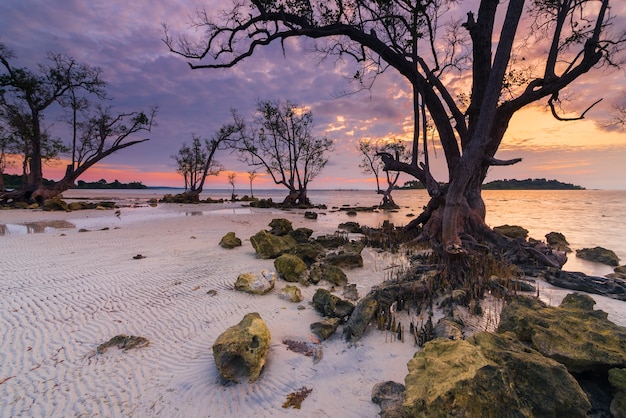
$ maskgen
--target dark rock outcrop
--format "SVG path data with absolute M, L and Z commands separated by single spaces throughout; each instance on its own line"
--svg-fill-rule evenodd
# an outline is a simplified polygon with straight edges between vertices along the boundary
M 576 256 L 585 260 L 597 262 L 605 264 L 611 266 L 619 266 L 619 257 L 611 250 L 606 249 L 602 247 L 595 247 L 593 248 L 584 248 L 576 251 Z
M 321 321 L 313 323 L 310 326 L 311 332 L 321 339 L 324 340 L 328 339 L 337 330 L 338 326 L 341 322 L 341 318 L 326 318 Z
M 344 300 L 324 289 L 317 289 L 313 297 L 313 304 L 316 310 L 325 317 L 338 318 L 344 318 L 350 316 L 354 310 L 354 306 L 351 302 Z
M 544 279 L 551 284 L 564 288 L 588 293 L 601 295 L 620 300 L 626 300 L 626 284 L 623 279 L 612 277 L 605 277 L 589 276 L 581 272 L 569 272 L 561 270 L 553 271 L 549 270 L 544 273 Z

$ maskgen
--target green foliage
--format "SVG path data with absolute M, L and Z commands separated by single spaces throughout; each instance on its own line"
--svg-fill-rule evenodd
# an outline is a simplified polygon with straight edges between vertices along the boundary
M 116 180 L 110 183 L 106 182 L 106 180 L 102 179 L 96 182 L 87 182 L 79 180 L 75 188 L 80 189 L 146 189 L 147 187 L 141 182 L 134 181 L 127 183 L 122 183 Z

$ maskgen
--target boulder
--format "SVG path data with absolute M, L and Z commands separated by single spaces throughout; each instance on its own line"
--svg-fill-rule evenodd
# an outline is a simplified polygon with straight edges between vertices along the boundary
M 335 285 L 342 286 L 347 284 L 347 277 L 341 268 L 327 263 L 321 263 L 321 264 L 314 266 L 311 270 L 309 277 L 309 282 L 316 284 L 321 280 L 325 280 Z
M 410 416 L 507 417 L 538 417 L 551 416 L 586 417 L 591 406 L 584 392 L 563 365 L 527 347 L 509 334 L 496 334 L 481 332 L 466 340 L 436 339 L 427 343 L 408 363 L 409 374 L 405 378 L 406 393 L 404 403 L 405 412 Z
M 310 211 L 306 211 L 304 214 L 304 217 L 307 219 L 315 220 L 318 218 L 318 214 L 315 212 Z
M 297 243 L 305 243 L 309 242 L 309 239 L 313 232 L 313 230 L 308 228 L 301 227 L 294 230 L 289 234 L 292 238 L 294 238 Z
M 516 297 L 502 309 L 498 332 L 511 331 L 523 342 L 544 355 L 564 364 L 570 372 L 577 373 L 605 371 L 611 368 L 626 367 L 626 328 L 618 326 L 607 319 L 607 312 L 593 309 L 595 302 L 589 295 L 574 293 L 566 296 L 559 307 L 550 307 L 535 298 L 520 296 Z
M 360 253 L 356 253 L 343 251 L 339 251 L 338 253 L 331 253 L 327 255 L 326 261 L 330 264 L 339 267 L 351 269 L 359 267 L 363 267 L 363 259 Z
M 263 270 L 258 274 L 250 273 L 246 273 L 239 275 L 234 286 L 236 290 L 252 294 L 265 294 L 273 289 L 276 281 L 276 274 L 267 270 Z
M 236 325 L 227 329 L 216 340 L 212 347 L 214 359 L 220 375 L 226 380 L 236 382 L 247 380 L 252 383 L 258 378 L 266 362 L 266 355 L 269 349 L 271 336 L 267 326 L 258 313 L 254 312 L 245 315 L 243 319 Z
M 378 301 L 369 295 L 361 299 L 357 304 L 343 330 L 343 336 L 346 341 L 351 342 L 358 341 L 363 335 L 369 325 L 375 317 L 379 307 Z
M 337 248 L 347 243 L 348 241 L 347 236 L 342 234 L 333 234 L 331 235 L 322 235 L 315 238 L 315 241 L 322 245 L 325 248 L 329 249 L 333 248 Z
M 437 321 L 437 323 L 433 329 L 434 334 L 436 338 L 444 338 L 452 340 L 460 340 L 464 338 L 463 331 L 463 324 L 451 317 L 443 317 Z
M 551 232 L 545 235 L 547 243 L 552 247 L 565 252 L 572 252 L 568 242 L 563 234 L 558 232 Z
M 285 280 L 289 282 L 297 282 L 302 279 L 307 270 L 307 265 L 302 259 L 295 255 L 291 254 L 283 254 L 274 260 L 274 266 L 279 275 Z
M 311 332 L 321 339 L 324 340 L 328 339 L 336 330 L 341 322 L 341 318 L 326 318 L 321 321 L 313 323 L 310 326 Z
M 626 369 L 622 368 L 620 369 L 617 368 L 609 370 L 608 375 L 609 381 L 615 392 L 614 397 L 610 405 L 610 411 L 613 418 L 626 418 Z
M 342 297 L 348 300 L 353 301 L 357 301 L 359 298 L 358 290 L 355 283 L 352 284 L 345 284 L 343 287 Z
M 264 259 L 272 259 L 290 251 L 296 246 L 296 242 L 290 235 L 282 236 L 273 235 L 266 231 L 260 231 L 250 238 L 251 243 L 256 252 L 258 257 Z
M 595 247 L 593 248 L 584 248 L 576 251 L 576 256 L 585 260 L 597 262 L 605 264 L 611 266 L 619 266 L 619 257 L 611 250 L 606 249 L 602 247 Z
M 316 310 L 325 317 L 340 318 L 344 318 L 350 315 L 354 309 L 354 305 L 350 302 L 342 299 L 332 294 L 327 290 L 318 288 L 313 297 L 313 304 Z
M 280 298 L 296 303 L 302 301 L 302 295 L 301 291 L 297 286 L 293 285 L 288 285 L 279 291 L 279 296 Z
M 522 227 L 521 226 L 504 224 L 506 225 L 497 226 L 492 229 L 497 232 L 510 238 L 517 239 L 521 239 L 525 240 L 528 236 L 529 231 Z
M 341 222 L 338 226 L 339 229 L 341 229 L 345 230 L 350 233 L 363 233 L 362 228 L 358 222 L 350 221 L 342 223 Z
M 230 249 L 241 246 L 242 244 L 241 239 L 237 238 L 234 232 L 228 232 L 220 241 L 219 245 L 224 248 L 229 249 Z
M 290 252 L 303 260 L 309 266 L 316 262 L 320 258 L 325 254 L 325 250 L 320 244 L 313 242 L 308 242 L 304 243 L 300 243 Z
M 277 218 L 270 221 L 269 225 L 272 229 L 269 231 L 271 235 L 282 236 L 287 235 L 293 231 L 292 223 L 288 220 L 283 218 Z
M 63 201 L 59 195 L 50 199 L 45 199 L 41 208 L 45 211 L 69 211 L 68 204 L 64 200 Z
M 381 409 L 380 418 L 407 418 L 409 417 L 403 409 L 402 404 L 404 399 L 405 387 L 403 384 L 392 381 L 384 381 L 373 386 L 371 398 L 373 402 L 379 405 Z

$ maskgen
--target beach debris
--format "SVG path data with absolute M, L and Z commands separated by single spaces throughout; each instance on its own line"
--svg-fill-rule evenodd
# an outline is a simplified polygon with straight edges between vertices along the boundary
M 308 357 L 313 357 L 314 363 L 319 362 L 323 356 L 322 352 L 322 348 L 318 343 L 303 341 L 299 341 L 286 339 L 282 341 L 287 347 L 287 349 L 296 353 L 302 354 Z
M 326 318 L 321 321 L 310 324 L 310 328 L 311 332 L 321 339 L 324 340 L 328 339 L 331 335 L 335 333 L 338 327 L 341 322 L 341 318 Z
M 259 377 L 266 361 L 266 355 L 269 348 L 271 336 L 268 327 L 257 312 L 247 313 L 238 324 L 227 329 L 218 337 L 212 347 L 214 359 L 219 372 L 223 379 L 237 383 L 244 379 L 253 382 Z
M 313 304 L 316 310 L 324 316 L 327 317 L 340 318 L 344 318 L 352 314 L 355 306 L 351 302 L 344 300 L 335 295 L 331 294 L 328 290 L 319 288 L 321 289 L 317 289 L 313 297 Z
M 147 257 L 142 255 L 142 254 L 138 254 L 134 256 L 133 255 L 133 259 L 137 260 L 146 258 Z
M 281 406 L 284 408 L 291 408 L 300 409 L 302 403 L 308 396 L 313 390 L 312 388 L 308 388 L 304 386 L 303 387 L 294 392 L 288 394 L 286 402 Z
M 108 341 L 104 343 L 99 345 L 96 350 L 97 354 L 102 354 L 107 351 L 108 348 L 112 347 L 116 347 L 125 351 L 129 350 L 129 349 L 146 347 L 150 344 L 149 340 L 143 337 L 128 335 L 120 334 L 115 336 Z
M 265 269 L 258 274 L 252 273 L 244 273 L 238 276 L 235 285 L 235 290 L 241 291 L 252 294 L 265 294 L 271 291 L 274 287 L 277 277 L 276 273 Z
M 236 236 L 235 232 L 228 232 L 226 235 L 221 238 L 219 245 L 223 248 L 230 249 L 238 247 L 242 245 L 242 242 L 240 238 L 236 237 Z
M 291 302 L 297 303 L 302 301 L 302 295 L 301 291 L 297 286 L 293 285 L 286 285 L 279 293 L 279 297 L 283 299 L 287 300 Z
M 307 270 L 307 265 L 302 259 L 295 255 L 291 254 L 283 254 L 274 260 L 274 266 L 279 275 L 285 280 L 289 282 L 297 282 L 302 279 Z
M 602 263 L 611 266 L 619 266 L 619 258 L 614 251 L 600 247 L 595 247 L 593 248 L 585 248 L 576 250 L 576 257 L 591 261 Z

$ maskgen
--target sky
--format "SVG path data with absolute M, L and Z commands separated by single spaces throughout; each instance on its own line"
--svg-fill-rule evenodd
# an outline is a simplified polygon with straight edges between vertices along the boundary
M 66 53 L 80 62 L 101 67 L 114 110 L 123 111 L 145 110 L 158 105 L 157 126 L 145 136 L 151 140 L 123 150 L 103 160 L 80 178 L 86 181 L 140 181 L 149 186 L 184 186 L 173 158 L 184 142 L 190 143 L 193 134 L 208 139 L 220 126 L 231 121 L 231 109 L 235 108 L 244 116 L 251 115 L 258 100 L 289 100 L 311 109 L 317 133 L 335 140 L 335 148 L 326 167 L 310 185 L 311 189 L 375 189 L 372 176 L 361 172 L 357 143 L 362 139 L 406 137 L 412 122 L 412 106 L 406 83 L 396 74 L 388 71 L 379 78 L 371 91 L 344 95 L 351 87 L 348 80 L 354 68 L 350 62 L 328 60 L 322 63 L 306 52 L 302 42 L 286 42 L 284 54 L 278 45 L 266 47 L 231 70 L 191 70 L 184 59 L 171 53 L 163 42 L 163 22 L 174 34 L 189 31 L 190 16 L 199 8 L 210 10 L 228 5 L 230 1 L 93 0 L 3 0 L 0 4 L 0 41 L 17 53 L 13 65 L 35 68 L 38 63 L 43 63 L 48 52 Z M 581 112 L 600 97 L 605 99 L 578 122 L 561 122 L 553 120 L 543 103 L 515 114 L 496 158 L 524 158 L 515 166 L 491 168 L 487 180 L 539 178 L 554 179 L 592 189 L 626 189 L 626 132 L 602 129 L 598 123 L 608 120 L 613 105 L 626 101 L 626 73 L 622 70 L 599 70 L 582 77 L 580 89 L 572 94 L 572 111 Z M 227 173 L 236 172 L 236 188 L 247 188 L 249 168 L 227 152 L 217 157 L 226 170 L 219 176 L 208 178 L 204 188 L 230 188 Z M 445 181 L 445 162 L 441 151 L 431 161 L 435 179 Z M 626 2 L 618 1 L 612 6 L 619 25 L 626 28 Z M 60 180 L 64 171 L 64 162 L 44 168 L 44 177 Z M 253 180 L 256 188 L 276 188 L 268 176 L 262 175 Z M 47 116 L 46 123 L 61 133 L 63 122 Z M 399 183 L 413 179 L 403 174 Z

